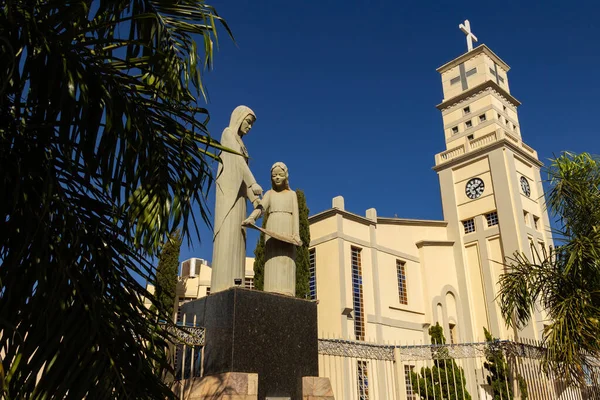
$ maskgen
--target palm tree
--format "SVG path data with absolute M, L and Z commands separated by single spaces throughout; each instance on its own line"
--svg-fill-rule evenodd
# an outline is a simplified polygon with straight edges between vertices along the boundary
M 517 254 L 508 263 L 509 271 L 500 278 L 500 294 L 502 315 L 509 325 L 521 327 L 529 321 L 534 307 L 539 304 L 547 311 L 549 320 L 544 332 L 543 338 L 548 350 L 545 361 L 545 367 L 572 383 L 581 382 L 589 366 L 590 356 L 600 357 L 600 236 L 600 158 L 584 153 L 578 155 L 566 152 L 554 160 L 549 170 L 551 188 L 547 200 L 547 208 L 556 217 L 558 241 L 562 244 L 544 255 L 534 251 L 532 260 L 521 254 Z
M 139 282 L 156 279 L 150 261 L 169 233 L 180 227 L 184 236 L 199 230 L 191 207 L 199 203 L 200 219 L 208 223 L 205 195 L 213 178 L 209 165 L 220 145 L 207 134 L 208 110 L 197 106 L 196 96 L 204 93 L 200 73 L 211 64 L 217 22 L 227 27 L 212 7 L 199 0 L 7 0 L 0 8 L 0 254 L 0 341 L 2 398 L 164 398 L 172 395 L 168 387 L 157 378 L 157 372 L 169 366 L 162 350 L 170 335 L 154 323 L 159 318 L 170 320 L 143 307 L 143 296 L 155 300 Z

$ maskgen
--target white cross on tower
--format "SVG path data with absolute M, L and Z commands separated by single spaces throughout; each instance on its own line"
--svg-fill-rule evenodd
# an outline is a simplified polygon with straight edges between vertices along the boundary
M 477 42 L 478 40 L 476 36 L 471 32 L 471 29 L 469 20 L 464 20 L 464 24 L 460 24 L 459 27 L 466 36 L 467 42 L 467 46 L 469 52 L 473 49 L 473 41 Z

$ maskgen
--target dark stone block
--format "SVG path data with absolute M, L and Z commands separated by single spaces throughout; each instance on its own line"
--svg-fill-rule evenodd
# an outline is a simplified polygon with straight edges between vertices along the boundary
M 275 294 L 238 288 L 232 288 L 183 305 L 182 309 L 186 316 L 186 321 L 193 321 L 195 314 L 196 324 L 206 328 L 206 343 L 204 351 L 204 375 L 210 375 L 227 372 L 243 372 L 258 373 L 258 398 L 262 400 L 267 396 L 278 397 L 289 397 L 294 400 L 302 400 L 302 376 L 318 376 L 317 304 L 313 302 Z

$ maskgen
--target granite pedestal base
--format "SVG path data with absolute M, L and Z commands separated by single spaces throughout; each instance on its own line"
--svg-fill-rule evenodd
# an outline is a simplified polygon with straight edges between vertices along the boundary
M 302 400 L 302 377 L 318 377 L 317 305 L 313 302 L 280 295 L 236 287 L 184 304 L 181 311 L 186 315 L 186 321 L 195 321 L 197 325 L 206 327 L 206 341 L 203 364 L 205 376 L 233 372 L 258 373 L 258 399 L 263 400 L 269 397 L 289 398 L 293 400 Z

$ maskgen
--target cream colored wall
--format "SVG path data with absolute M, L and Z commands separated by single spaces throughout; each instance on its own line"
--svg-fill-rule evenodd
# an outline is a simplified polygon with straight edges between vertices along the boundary
M 376 219 L 376 210 L 370 210 L 369 219 L 341 210 L 332 213 L 324 220 L 311 224 L 311 247 L 316 251 L 316 268 L 319 330 L 322 336 L 354 339 L 354 320 L 340 314 L 345 307 L 353 309 L 351 254 L 353 246 L 361 250 L 361 261 L 366 340 L 379 342 L 390 341 L 407 344 L 427 342 L 426 326 L 432 324 L 432 296 L 445 297 L 449 289 L 456 297 L 456 276 L 452 246 L 447 240 L 446 223 L 438 221 L 423 221 L 388 218 Z M 396 260 L 404 262 L 407 288 L 408 304 L 400 304 Z M 452 311 L 444 320 L 446 324 L 450 320 L 460 325 L 458 311 Z M 341 229 L 333 234 L 322 227 L 333 226 L 334 222 Z M 417 244 L 427 240 L 426 245 Z
M 326 218 L 328 219 L 320 220 L 310 224 L 310 230 L 311 240 L 329 235 L 337 232 L 337 224 L 335 218 Z
M 378 245 L 387 248 L 403 252 L 414 257 L 418 257 L 418 250 L 415 244 L 422 240 L 429 240 L 434 241 L 447 240 L 446 226 L 432 226 L 412 224 L 377 224 L 377 233 Z
M 316 269 L 317 299 L 319 302 L 317 307 L 318 313 L 318 329 L 320 333 L 324 333 L 342 338 L 342 317 L 341 313 L 346 304 L 342 305 L 340 298 L 341 286 L 339 261 L 339 245 L 338 240 L 330 240 L 315 247 Z

